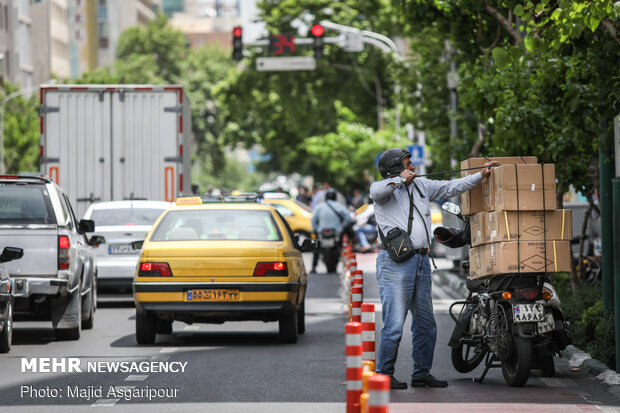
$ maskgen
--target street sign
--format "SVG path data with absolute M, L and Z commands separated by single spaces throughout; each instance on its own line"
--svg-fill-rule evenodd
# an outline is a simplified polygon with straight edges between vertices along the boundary
M 291 57 L 261 57 L 256 60 L 256 70 L 261 71 L 289 71 L 314 70 L 316 67 L 316 62 L 314 58 L 310 56 L 295 56 Z
M 424 147 L 421 145 L 411 145 L 407 147 L 407 149 L 412 155 L 410 159 L 411 159 L 411 163 L 414 165 L 423 165 L 424 163 Z
M 347 52 L 364 52 L 364 39 L 362 33 L 345 31 L 343 34 L 343 41 L 342 48 Z

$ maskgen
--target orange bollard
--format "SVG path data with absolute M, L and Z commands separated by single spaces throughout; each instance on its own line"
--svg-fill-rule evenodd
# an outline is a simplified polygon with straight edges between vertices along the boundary
M 371 303 L 363 303 L 361 307 L 362 338 L 363 358 L 364 361 L 369 360 L 375 361 L 375 348 L 376 344 L 375 327 L 375 304 Z
M 363 298 L 363 285 L 359 281 L 359 279 L 354 279 L 354 282 L 351 295 L 352 299 L 352 322 L 362 322 L 362 312 L 361 310 Z
M 359 402 L 362 391 L 362 358 L 361 323 L 353 322 L 345 324 L 345 341 L 347 390 L 346 413 L 359 413 Z M 389 377 L 388 379 L 388 389 L 389 387 Z
M 368 379 L 368 392 L 369 396 L 368 403 L 368 413 L 388 413 L 390 385 L 390 380 L 389 376 L 381 374 L 376 374 Z
M 368 379 L 375 374 L 373 367 L 373 371 L 363 371 L 362 376 L 363 377 L 362 382 L 362 393 L 360 397 L 360 413 L 368 413 L 368 401 L 369 397 L 368 390 Z

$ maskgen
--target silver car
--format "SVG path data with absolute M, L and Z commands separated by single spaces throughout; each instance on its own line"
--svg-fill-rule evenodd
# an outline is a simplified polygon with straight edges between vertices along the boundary
M 102 236 L 106 241 L 94 248 L 97 261 L 98 287 L 119 289 L 123 291 L 130 291 L 140 252 L 132 247 L 132 242 L 144 240 L 154 223 L 161 214 L 173 204 L 169 202 L 141 200 L 128 200 L 126 201 L 118 201 L 100 202 L 92 204 L 85 213 L 84 218 L 94 221 L 96 226 L 96 232 L 90 235 Z

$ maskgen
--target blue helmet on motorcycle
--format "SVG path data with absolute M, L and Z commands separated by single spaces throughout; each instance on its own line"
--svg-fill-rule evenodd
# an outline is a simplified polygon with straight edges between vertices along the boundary
M 381 175 L 384 179 L 393 177 L 398 175 L 404 170 L 404 166 L 402 162 L 406 157 L 411 157 L 411 153 L 404 149 L 400 148 L 392 148 L 384 152 L 379 159 L 378 164 L 378 170 Z

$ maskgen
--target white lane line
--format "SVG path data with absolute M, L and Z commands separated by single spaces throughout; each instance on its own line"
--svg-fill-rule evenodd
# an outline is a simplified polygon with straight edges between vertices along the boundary
M 162 348 L 160 351 L 160 353 L 171 353 L 175 352 L 179 350 L 179 348 L 173 347 Z
M 113 398 L 115 399 L 99 399 L 93 403 L 90 407 L 107 407 L 115 405 L 121 399 L 117 398 Z
M 158 355 L 151 357 L 150 361 L 153 361 L 164 362 L 170 359 L 170 356 L 161 356 Z
M 148 375 L 130 375 L 124 380 L 127 381 L 142 381 L 146 380 L 147 377 L 148 379 Z
M 183 330 L 188 331 L 196 331 L 200 329 L 200 326 L 194 325 L 188 325 L 184 326 Z

